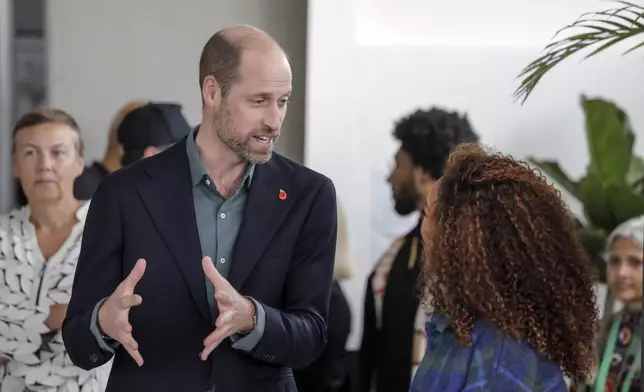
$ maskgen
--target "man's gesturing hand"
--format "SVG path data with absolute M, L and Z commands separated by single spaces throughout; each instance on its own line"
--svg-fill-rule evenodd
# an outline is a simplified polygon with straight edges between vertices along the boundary
M 250 331 L 255 327 L 254 320 L 255 308 L 251 301 L 238 293 L 230 284 L 227 280 L 222 277 L 216 269 L 210 257 L 204 257 L 202 260 L 202 267 L 206 276 L 212 283 L 215 289 L 215 296 L 219 313 L 218 317 L 215 324 L 215 330 L 204 341 L 204 349 L 201 354 L 201 359 L 205 361 L 212 351 L 226 338 L 242 331 Z
M 121 343 L 121 344 L 140 367 L 143 365 L 143 359 L 138 350 L 138 344 L 134 339 L 132 335 L 132 327 L 129 321 L 129 311 L 131 307 L 142 304 L 142 297 L 134 293 L 135 287 L 145 272 L 146 263 L 144 259 L 139 259 L 130 273 L 125 280 L 123 280 L 112 294 L 102 305 L 98 313 L 98 324 L 103 333 Z

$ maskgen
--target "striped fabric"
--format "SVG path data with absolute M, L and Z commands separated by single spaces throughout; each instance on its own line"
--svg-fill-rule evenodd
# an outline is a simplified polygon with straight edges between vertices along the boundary
M 434 316 L 426 325 L 426 330 L 428 337 L 428 345 L 425 355 L 412 384 L 411 392 L 454 392 L 458 391 L 531 392 L 566 392 L 567 388 L 560 368 L 554 363 L 542 357 L 526 343 L 505 337 L 498 329 L 484 321 L 477 322 L 472 332 L 472 345 L 468 348 L 461 345 L 445 317 Z

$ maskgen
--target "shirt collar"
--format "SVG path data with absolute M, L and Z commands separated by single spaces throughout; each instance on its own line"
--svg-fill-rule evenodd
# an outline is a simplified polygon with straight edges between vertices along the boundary
M 186 141 L 186 152 L 188 157 L 190 173 L 191 173 L 191 182 L 193 187 L 199 184 L 207 174 L 206 169 L 202 162 L 197 150 L 195 139 L 200 126 L 196 126 L 189 134 Z M 248 188 L 252 180 L 255 168 L 255 164 L 250 163 L 247 167 L 244 176 L 242 184 Z
M 428 333 L 435 333 L 442 334 L 449 328 L 451 324 L 449 320 L 445 317 L 434 313 L 428 323 Z
M 80 207 L 75 211 L 75 216 L 78 221 L 84 225 L 91 201 L 90 199 L 86 201 L 82 201 Z M 29 221 L 31 217 L 31 210 L 29 204 L 24 205 L 19 211 L 19 216 L 25 221 Z

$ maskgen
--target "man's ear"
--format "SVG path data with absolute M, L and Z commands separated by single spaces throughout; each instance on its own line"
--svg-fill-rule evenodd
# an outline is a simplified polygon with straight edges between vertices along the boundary
M 413 176 L 415 185 L 419 187 L 419 186 L 423 186 L 429 183 L 433 183 L 434 181 L 430 174 L 423 168 L 420 166 L 415 166 L 413 170 Z
M 221 91 L 221 87 L 217 80 L 211 75 L 209 75 L 204 78 L 203 82 L 202 93 L 202 98 L 204 107 L 212 109 L 217 108 L 221 104 L 222 96 Z
M 423 168 L 419 166 L 415 166 L 413 170 L 414 186 L 417 191 L 421 194 L 426 194 L 427 190 L 437 181 L 431 176 L 431 174 Z

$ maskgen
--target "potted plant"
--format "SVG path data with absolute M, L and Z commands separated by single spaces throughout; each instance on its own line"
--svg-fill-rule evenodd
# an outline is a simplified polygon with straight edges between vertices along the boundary
M 580 236 L 597 270 L 600 282 L 605 282 L 605 263 L 602 259 L 607 237 L 621 222 L 644 214 L 644 161 L 633 152 L 635 136 L 626 113 L 614 103 L 600 99 L 588 99 L 582 95 L 581 104 L 585 117 L 586 138 L 589 152 L 590 160 L 586 173 L 578 180 L 571 179 L 556 161 L 539 159 L 531 157 L 527 160 L 536 166 L 569 194 L 579 200 L 583 207 L 584 215 L 578 222 Z
M 635 43 L 629 47 L 625 54 L 637 49 L 644 49 L 644 6 L 624 1 L 617 1 L 618 7 L 603 11 L 583 14 L 578 20 L 558 31 L 555 38 L 564 32 L 571 32 L 569 36 L 557 40 L 545 47 L 545 53 L 525 67 L 518 76 L 523 79 L 514 93 L 515 98 L 524 102 L 532 92 L 543 76 L 562 61 L 578 53 L 595 46 L 595 50 L 586 55 L 585 59 L 591 57 L 618 43 L 634 38 Z

